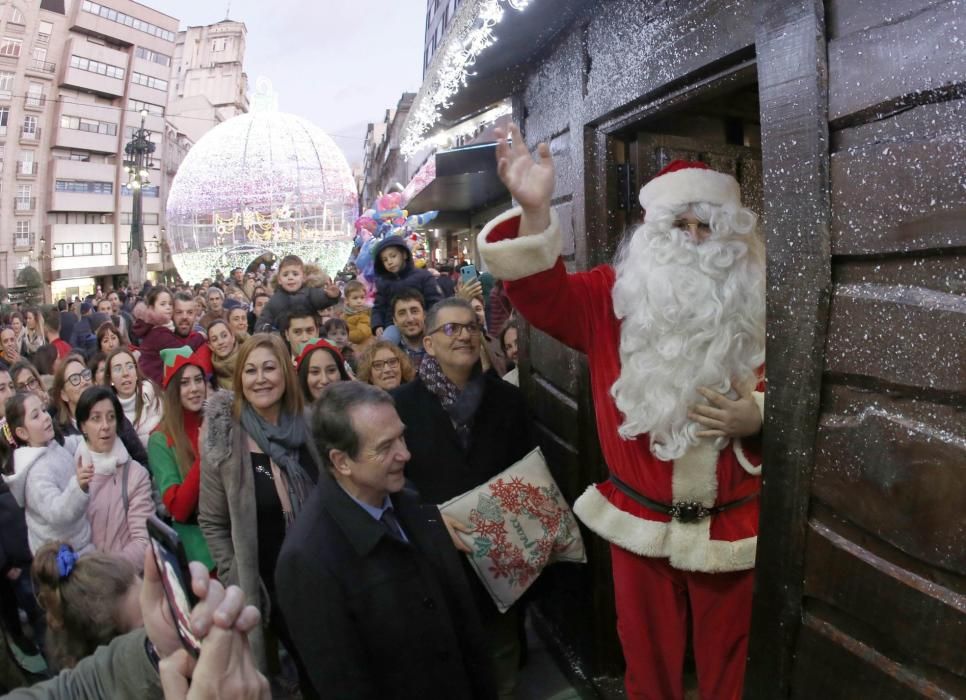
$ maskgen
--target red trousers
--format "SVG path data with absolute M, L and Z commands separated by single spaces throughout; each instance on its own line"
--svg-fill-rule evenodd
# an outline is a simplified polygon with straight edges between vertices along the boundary
M 742 693 L 753 589 L 754 570 L 722 573 L 687 572 L 673 569 L 666 559 L 643 557 L 611 544 L 611 551 L 619 634 L 627 667 L 625 681 L 628 698 L 644 700 L 684 700 L 683 665 L 687 641 L 687 609 L 690 601 L 692 616 L 692 633 L 700 696 L 704 700 L 738 700 Z

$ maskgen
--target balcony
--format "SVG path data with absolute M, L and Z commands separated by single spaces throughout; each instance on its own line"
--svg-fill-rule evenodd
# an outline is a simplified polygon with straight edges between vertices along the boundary
M 45 45 L 49 44 L 50 38 L 50 34 L 37 34 L 35 41 L 37 45 Z
M 14 200 L 15 204 L 14 207 L 15 211 L 33 211 L 36 207 L 36 197 L 15 197 Z
M 39 142 L 40 140 L 42 129 L 38 127 L 32 129 L 25 127 L 21 127 L 20 136 L 20 142 Z
M 27 70 L 31 72 L 43 74 L 48 76 L 54 74 L 56 70 L 56 63 L 36 59 L 32 59 L 27 66 Z
M 16 174 L 18 178 L 28 178 L 35 177 L 38 173 L 39 162 L 31 161 L 27 162 L 18 160 Z
M 46 102 L 46 95 L 40 94 L 28 94 L 25 98 L 25 109 L 39 111 L 43 110 Z
M 14 243 L 14 247 L 16 251 L 32 250 L 34 247 L 34 236 L 33 232 L 24 234 L 19 232 L 15 234 Z
M 26 27 L 24 24 L 12 21 L 8 21 L 6 25 L 6 32 L 9 34 L 25 34 Z
M 5 125 L 0 125 L 0 138 L 5 137 L 7 134 L 7 126 Z

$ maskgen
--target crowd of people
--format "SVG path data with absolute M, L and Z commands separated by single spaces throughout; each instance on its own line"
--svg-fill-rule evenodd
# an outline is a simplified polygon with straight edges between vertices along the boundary
M 105 292 L 54 307 L 9 310 L 0 331 L 0 603 L 4 642 L 60 675 L 19 693 L 23 697 L 180 697 L 218 697 L 448 698 L 513 698 L 526 650 L 522 622 L 526 596 L 499 610 L 466 556 L 487 542 L 472 535 L 483 521 L 461 522 L 439 507 L 482 486 L 532 452 L 538 439 L 515 374 L 521 336 L 516 310 L 534 326 L 587 356 L 594 415 L 609 475 L 579 496 L 572 509 L 588 528 L 609 543 L 628 697 L 681 700 L 686 649 L 692 646 L 702 698 L 741 697 L 757 544 L 764 389 L 764 256 L 753 213 L 742 207 L 737 180 L 697 162 L 673 161 L 641 190 L 644 221 L 625 239 L 613 264 L 571 274 L 563 263 L 560 226 L 552 209 L 555 165 L 545 143 L 532 155 L 515 125 L 509 138 L 498 129 L 498 173 L 519 206 L 495 218 L 478 235 L 481 260 L 498 279 L 418 268 L 403 238 L 387 237 L 376 249 L 374 285 L 362 284 L 349 268 L 334 279 L 292 255 L 272 269 L 236 270 L 196 284 Z M 201 647 L 196 660 L 182 646 L 165 605 L 146 521 L 153 514 L 170 521 L 192 563 L 191 586 L 198 600 L 189 624 Z M 0 668 L 7 689 L 34 679 L 25 663 Z M 479 496 L 481 518 L 500 518 Z
M 274 269 L 233 270 L 193 285 L 146 286 L 141 290 L 108 290 L 51 306 L 7 309 L 2 318 L 0 369 L 0 520 L 3 524 L 0 590 L 5 648 L 37 663 L 6 665 L 0 686 L 6 690 L 78 665 L 98 649 L 142 627 L 141 582 L 151 558 L 146 518 L 158 514 L 173 525 L 189 558 L 226 586 L 237 585 L 262 621 L 245 630 L 253 667 L 267 678 L 276 697 L 317 697 L 346 681 L 320 674 L 319 627 L 306 628 L 298 574 L 283 575 L 279 558 L 318 483 L 333 478 L 352 499 L 358 496 L 353 475 L 342 481 L 313 424 L 311 407 L 325 404 L 326 391 L 337 384 L 369 386 L 361 401 L 392 402 L 388 395 L 420 387 L 412 410 L 418 414 L 435 402 L 439 417 L 458 416 L 456 448 L 474 467 L 454 482 L 439 457 L 418 468 L 435 503 L 493 476 L 534 445 L 518 391 L 502 379 L 517 360 L 516 326 L 501 286 L 487 276 L 459 285 L 445 272 L 416 270 L 405 243 L 388 241 L 377 285 L 364 285 L 350 265 L 336 280 L 294 256 L 284 257 Z M 506 619 L 491 649 L 502 655 L 504 697 L 512 695 L 522 630 L 516 617 Z M 464 582 L 455 547 L 466 549 L 453 528 L 467 529 L 464 523 L 436 523 L 452 550 L 458 579 L 439 581 L 440 591 Z M 409 446 L 430 455 L 439 443 L 435 415 L 428 425 L 405 433 Z M 469 600 L 474 621 L 501 619 L 477 582 Z M 470 381 L 476 387 L 477 405 L 454 407 L 452 399 Z M 498 456 L 488 446 L 505 429 L 519 433 Z M 469 439 L 476 412 L 485 431 Z M 370 425 L 352 425 L 360 442 Z M 490 689 L 490 651 L 483 665 Z M 346 662 L 326 653 L 334 669 Z M 502 416 L 503 427 L 493 424 L 489 414 Z

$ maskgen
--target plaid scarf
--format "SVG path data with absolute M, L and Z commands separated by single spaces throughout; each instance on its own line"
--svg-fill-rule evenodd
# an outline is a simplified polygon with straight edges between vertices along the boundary
M 470 380 L 462 390 L 447 378 L 435 357 L 427 355 L 419 366 L 419 377 L 428 390 L 435 395 L 450 418 L 456 431 L 460 443 L 465 452 L 469 449 L 474 417 L 483 398 L 484 378 L 478 367 L 475 368 Z

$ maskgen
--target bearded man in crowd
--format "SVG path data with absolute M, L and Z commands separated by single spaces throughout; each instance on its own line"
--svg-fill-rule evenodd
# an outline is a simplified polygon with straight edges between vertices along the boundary
M 751 608 L 754 560 L 758 529 L 760 475 L 759 436 L 763 418 L 763 371 L 765 339 L 764 254 L 753 213 L 741 206 L 738 181 L 699 162 L 674 161 L 642 188 L 640 199 L 645 211 L 644 223 L 624 242 L 613 265 L 568 275 L 561 257 L 561 233 L 550 203 L 554 188 L 554 168 L 548 147 L 541 143 L 533 160 L 517 127 L 511 126 L 512 146 L 501 133 L 497 153 L 499 175 L 520 206 L 490 221 L 480 234 L 477 248 L 491 273 L 504 281 L 513 306 L 533 325 L 588 356 L 599 438 L 610 474 L 607 481 L 589 487 L 573 506 L 583 523 L 610 543 L 619 633 L 627 666 L 625 682 L 629 698 L 683 699 L 683 668 L 690 606 L 699 688 L 703 698 L 736 698 L 741 696 Z

